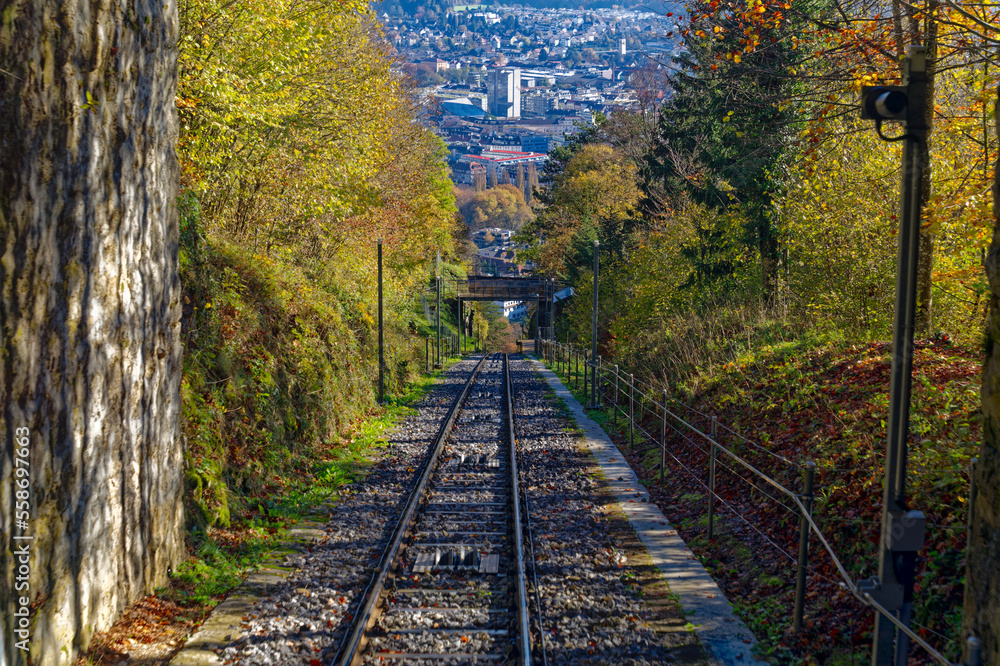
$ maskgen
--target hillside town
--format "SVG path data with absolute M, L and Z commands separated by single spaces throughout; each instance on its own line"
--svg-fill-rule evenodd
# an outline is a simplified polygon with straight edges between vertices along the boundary
M 667 4 L 659 8 L 546 9 L 518 6 L 452 6 L 440 13 L 421 5 L 407 15 L 399 5 L 386 5 L 380 16 L 388 41 L 396 47 L 407 71 L 421 87 L 430 111 L 426 121 L 449 147 L 453 180 L 458 184 L 489 186 L 519 181 L 517 173 L 542 169 L 549 151 L 563 144 L 582 126 L 592 123 L 595 113 L 609 114 L 617 109 L 654 108 L 670 90 L 664 64 L 679 46 L 673 33 L 678 9 Z
M 674 34 L 678 8 L 671 5 L 631 8 L 538 8 L 525 6 L 400 4 L 392 1 L 381 4 L 380 17 L 387 40 L 394 46 L 407 74 L 418 84 L 428 112 L 423 121 L 447 144 L 452 178 L 460 189 L 486 190 L 506 185 L 515 186 L 529 205 L 550 151 L 565 144 L 581 128 L 593 123 L 595 114 L 609 115 L 617 109 L 654 109 L 670 91 L 665 65 L 679 46 Z M 534 267 L 518 261 L 512 238 L 515 228 L 501 228 L 498 220 L 487 220 L 485 228 L 467 218 L 477 250 L 476 270 L 483 275 L 520 276 Z M 524 315 L 512 304 L 504 304 L 504 312 L 514 320 Z

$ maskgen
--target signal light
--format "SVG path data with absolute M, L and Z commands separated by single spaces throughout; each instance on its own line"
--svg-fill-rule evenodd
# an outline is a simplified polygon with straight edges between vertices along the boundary
M 861 117 L 865 119 L 884 120 L 905 120 L 908 99 L 905 87 L 899 86 L 862 86 Z

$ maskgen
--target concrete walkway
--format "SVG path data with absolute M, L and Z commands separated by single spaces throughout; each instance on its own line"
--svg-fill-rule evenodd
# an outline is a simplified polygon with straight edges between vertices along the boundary
M 747 664 L 764 666 L 765 662 L 754 659 L 750 650 L 755 642 L 752 634 L 735 614 L 719 587 L 672 527 L 658 507 L 650 501 L 649 495 L 617 447 L 599 425 L 588 417 L 584 409 L 553 372 L 545 368 L 541 362 L 531 359 L 535 368 L 570 410 L 578 426 L 584 433 L 585 443 L 605 474 L 608 484 L 645 547 L 652 561 L 662 573 L 672 593 L 677 595 L 681 606 L 714 664 Z

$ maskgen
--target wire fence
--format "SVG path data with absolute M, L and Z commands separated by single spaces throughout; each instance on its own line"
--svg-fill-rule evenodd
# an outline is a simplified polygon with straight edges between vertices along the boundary
M 796 585 L 792 624 L 796 632 L 802 630 L 807 579 L 810 572 L 809 545 L 811 537 L 818 541 L 836 571 L 836 579 L 811 571 L 846 590 L 863 605 L 881 614 L 937 662 L 951 666 L 981 666 L 981 642 L 973 636 L 966 640 L 966 661 L 957 664 L 949 660 L 876 599 L 878 587 L 877 580 L 855 582 L 813 517 L 817 472 L 873 473 L 871 469 L 818 466 L 812 461 L 796 462 L 719 423 L 716 417 L 697 410 L 669 396 L 664 389 L 658 400 L 655 388 L 614 365 L 604 364 L 601 358 L 591 359 L 588 351 L 540 337 L 536 351 L 566 377 L 570 386 L 584 390 L 592 408 L 608 407 L 615 427 L 624 419 L 630 446 L 634 446 L 637 433 L 648 442 L 659 443 L 660 454 L 659 475 L 663 483 L 667 455 L 707 494 L 707 538 L 713 539 L 716 504 L 720 504 L 785 558 L 796 563 Z M 746 484 L 799 522 L 799 541 L 797 558 L 746 517 L 746 513 L 721 497 L 717 491 L 720 470 Z M 768 474 L 741 452 L 745 449 L 772 463 L 777 469 Z M 833 521 L 881 529 L 881 521 L 846 518 Z M 668 433 L 676 436 L 690 449 L 686 452 L 676 451 L 667 446 Z M 959 525 L 927 525 L 928 528 L 961 531 Z M 801 485 L 796 491 L 789 487 L 796 476 L 801 476 Z M 660 435 L 650 432 L 647 426 L 659 423 Z M 694 466 L 708 471 L 707 483 Z M 728 446 L 722 444 L 723 435 L 733 443 Z

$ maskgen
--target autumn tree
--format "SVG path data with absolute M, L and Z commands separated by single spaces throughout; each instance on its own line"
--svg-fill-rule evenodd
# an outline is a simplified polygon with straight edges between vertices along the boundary
M 194 525 L 223 528 L 240 505 L 227 506 L 228 497 L 260 492 L 265 483 L 283 485 L 290 470 L 307 468 L 319 442 L 332 442 L 376 408 L 375 380 L 378 375 L 376 289 L 376 239 L 383 239 L 386 385 L 390 392 L 412 377 L 418 348 L 415 298 L 438 251 L 449 265 L 461 233 L 444 144 L 418 121 L 420 99 L 394 60 L 377 20 L 363 2 L 193 0 L 182 5 L 178 105 L 183 120 L 179 148 L 182 167 L 182 238 L 188 354 L 183 381 L 187 469 Z M 294 427 L 287 427 L 283 414 L 298 413 Z
M 525 186 L 525 193 L 524 198 L 529 204 L 532 202 L 534 189 L 538 186 L 538 176 L 536 164 L 533 161 L 528 164 L 527 176 Z
M 544 201 L 545 205 L 534 222 L 526 226 L 517 238 L 530 246 L 523 256 L 537 262 L 542 270 L 549 274 L 569 275 L 573 280 L 591 255 L 593 239 L 599 239 L 604 249 L 620 257 L 625 253 L 629 237 L 639 223 L 637 206 L 639 194 L 636 178 L 636 168 L 624 160 L 622 155 L 606 144 L 584 144 L 552 172 L 553 188 Z
M 525 202 L 522 193 L 516 186 L 507 184 L 481 192 L 477 192 L 470 196 L 463 197 L 460 203 L 460 212 L 471 230 L 495 227 L 517 231 L 526 223 L 534 219 L 534 215 Z

